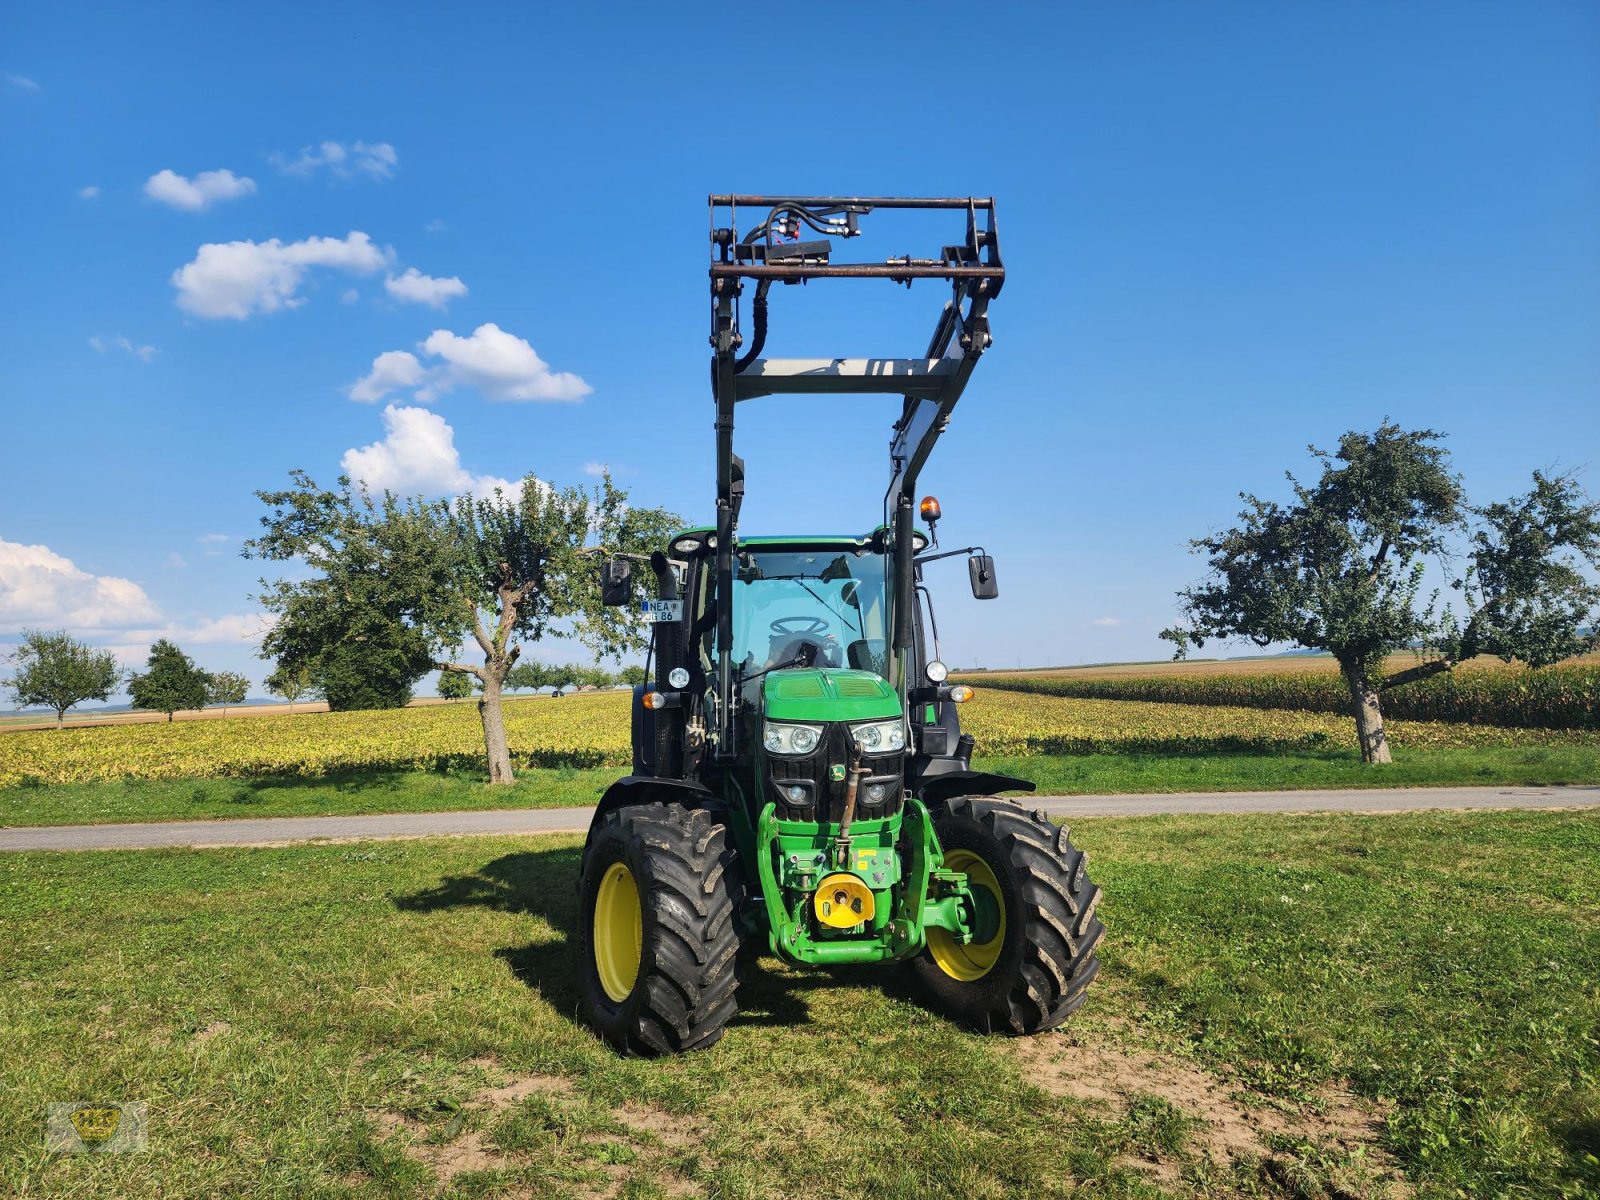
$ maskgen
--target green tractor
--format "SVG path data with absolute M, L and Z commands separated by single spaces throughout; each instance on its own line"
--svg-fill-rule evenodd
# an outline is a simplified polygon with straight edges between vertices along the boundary
M 712 196 L 712 331 L 717 473 L 716 525 L 683 531 L 641 565 L 616 557 L 601 566 L 605 603 L 640 606 L 652 629 L 650 681 L 633 692 L 633 772 L 606 790 L 583 848 L 576 944 L 584 1018 L 624 1053 L 663 1054 L 712 1046 L 736 1010 L 738 982 L 749 961 L 764 951 L 797 965 L 904 963 L 931 1004 L 981 1031 L 1027 1034 L 1053 1028 L 1077 1009 L 1098 969 L 1099 894 L 1066 830 L 993 794 L 1034 790 L 1029 781 L 972 770 L 973 737 L 962 732 L 957 711 L 972 689 L 948 682 L 923 569 L 938 560 L 966 554 L 974 597 L 997 596 L 993 560 L 979 548 L 937 550 L 938 501 L 914 499 L 918 475 L 989 340 L 988 307 L 1004 280 L 991 200 Z M 882 523 L 863 535 L 742 537 L 738 529 L 745 465 L 733 451 L 735 405 L 758 396 L 869 392 L 901 397 Z M 925 356 L 913 359 L 763 359 L 770 285 L 830 278 L 945 279 L 952 289 Z M 967 235 L 935 258 L 833 263 L 832 237 L 857 237 L 862 216 L 882 208 L 962 211 Z M 755 281 L 752 346 L 743 353 L 737 303 L 747 281 Z

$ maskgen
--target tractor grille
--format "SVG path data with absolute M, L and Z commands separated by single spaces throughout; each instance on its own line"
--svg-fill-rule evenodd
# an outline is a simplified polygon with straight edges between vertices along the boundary
M 842 724 L 830 724 L 816 750 L 810 755 L 802 757 L 767 756 L 769 777 L 775 784 L 798 780 L 807 783 L 816 803 L 792 804 L 769 783 L 769 799 L 776 801 L 778 818 L 786 820 L 837 822 L 842 818 L 849 780 L 834 781 L 829 778 L 829 767 L 835 764 L 850 765 L 851 748 L 847 727 Z M 856 813 L 858 819 L 879 818 L 899 811 L 902 804 L 903 754 L 895 753 L 865 757 L 862 762 L 871 770 L 858 791 Z M 874 781 L 893 782 L 889 795 L 877 804 L 868 803 L 867 786 Z

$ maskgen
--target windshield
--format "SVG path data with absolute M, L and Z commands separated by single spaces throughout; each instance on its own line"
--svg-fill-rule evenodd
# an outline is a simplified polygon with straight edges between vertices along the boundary
M 736 556 L 733 601 L 734 663 L 742 665 L 745 674 L 778 666 L 795 658 L 803 641 L 819 646 L 816 665 L 886 672 L 888 629 L 885 560 L 879 553 L 834 550 L 743 550 Z

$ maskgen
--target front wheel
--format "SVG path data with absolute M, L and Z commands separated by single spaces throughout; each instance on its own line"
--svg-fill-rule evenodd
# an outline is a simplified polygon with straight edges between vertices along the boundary
M 1071 844 L 1068 831 L 1002 800 L 961 798 L 933 812 L 934 829 L 944 853 L 944 868 L 965 874 L 979 908 L 982 942 L 960 943 L 944 929 L 929 929 L 927 950 L 911 964 L 918 982 L 936 1006 L 981 1031 L 1031 1034 L 1056 1027 L 1083 1003 L 1087 988 L 1100 969 L 1095 953 L 1105 929 L 1095 912 L 1101 893 L 1085 872 L 1086 855 Z
M 576 938 L 580 1000 L 585 1020 L 623 1053 L 654 1055 L 701 1049 L 715 1044 L 736 1008 L 738 934 L 734 923 L 737 865 L 723 827 L 708 814 L 673 804 L 638 804 L 609 812 L 586 849 L 580 880 Z

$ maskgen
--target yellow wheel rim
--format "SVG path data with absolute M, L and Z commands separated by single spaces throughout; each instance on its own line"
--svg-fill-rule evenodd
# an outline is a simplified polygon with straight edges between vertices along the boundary
M 593 918 L 593 946 L 595 963 L 602 988 L 613 1002 L 622 1003 L 633 991 L 639 971 L 642 947 L 642 908 L 638 889 L 631 871 L 624 863 L 611 864 L 601 879 L 596 896 Z
M 971 889 L 981 888 L 990 893 L 1000 914 L 997 931 L 991 939 L 983 943 L 960 943 L 947 929 L 929 928 L 927 932 L 928 949 L 935 963 L 946 975 L 964 982 L 976 981 L 986 975 L 998 961 L 1004 942 L 1007 927 L 1004 901 L 998 880 L 990 866 L 978 854 L 965 850 L 954 850 L 945 855 L 943 868 L 965 874 Z

